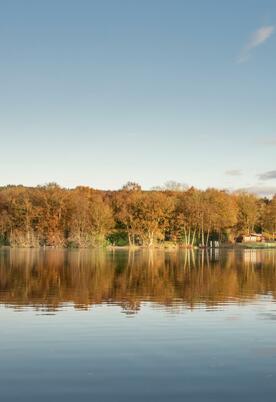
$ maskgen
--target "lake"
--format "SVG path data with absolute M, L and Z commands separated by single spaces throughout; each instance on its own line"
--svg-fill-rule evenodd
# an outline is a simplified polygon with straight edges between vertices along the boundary
M 160 251 L 151 251 L 49 250 L 0 249 L 0 383 L 1 401 L 67 401 L 126 402 L 183 401 L 276 401 L 276 251 L 268 250 Z

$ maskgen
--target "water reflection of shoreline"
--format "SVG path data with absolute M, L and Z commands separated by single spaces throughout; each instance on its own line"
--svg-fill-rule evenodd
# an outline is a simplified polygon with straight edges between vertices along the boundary
M 71 303 L 77 308 L 84 308 L 103 303 L 115 303 L 121 305 L 125 311 L 137 311 L 143 301 L 151 301 L 170 308 L 178 304 L 192 309 L 199 304 L 214 306 L 235 301 L 240 303 L 252 300 L 258 295 L 269 294 L 276 298 L 276 254 L 274 250 L 222 251 L 208 252 L 204 250 L 195 252 L 191 250 L 171 252 L 157 250 L 129 252 L 124 251 L 108 252 L 101 250 L 96 251 L 36 250 L 11 249 L 0 251 L 0 303 L 14 307 L 32 306 L 49 310 L 55 310 L 64 303 Z

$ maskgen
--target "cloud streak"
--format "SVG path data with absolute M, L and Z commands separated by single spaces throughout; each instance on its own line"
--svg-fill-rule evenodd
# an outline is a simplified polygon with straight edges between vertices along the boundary
M 271 180 L 276 179 L 276 170 L 272 170 L 272 171 L 265 172 L 261 174 L 258 175 L 259 179 L 262 180 Z
M 241 52 L 240 56 L 238 60 L 238 63 L 242 63 L 246 62 L 249 58 L 250 56 L 250 52 L 255 48 L 266 42 L 271 36 L 273 33 L 275 28 L 271 25 L 267 25 L 269 26 L 264 26 L 260 28 L 253 33 L 244 47 Z

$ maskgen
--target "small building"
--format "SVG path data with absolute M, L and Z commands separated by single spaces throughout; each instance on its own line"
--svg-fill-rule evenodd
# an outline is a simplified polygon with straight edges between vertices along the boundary
M 262 234 L 258 233 L 252 233 L 248 234 L 241 234 L 236 238 L 236 242 L 241 243 L 245 243 L 250 242 L 254 243 L 255 242 L 263 242 L 265 241 L 265 237 Z

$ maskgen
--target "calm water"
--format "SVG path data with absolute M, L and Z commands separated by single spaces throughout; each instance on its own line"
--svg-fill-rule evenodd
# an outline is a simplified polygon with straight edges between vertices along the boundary
M 97 401 L 139 402 L 166 401 L 276 401 L 276 251 L 206 252 L 128 252 L 32 250 L 2 250 L 0 252 L 0 401 Z

